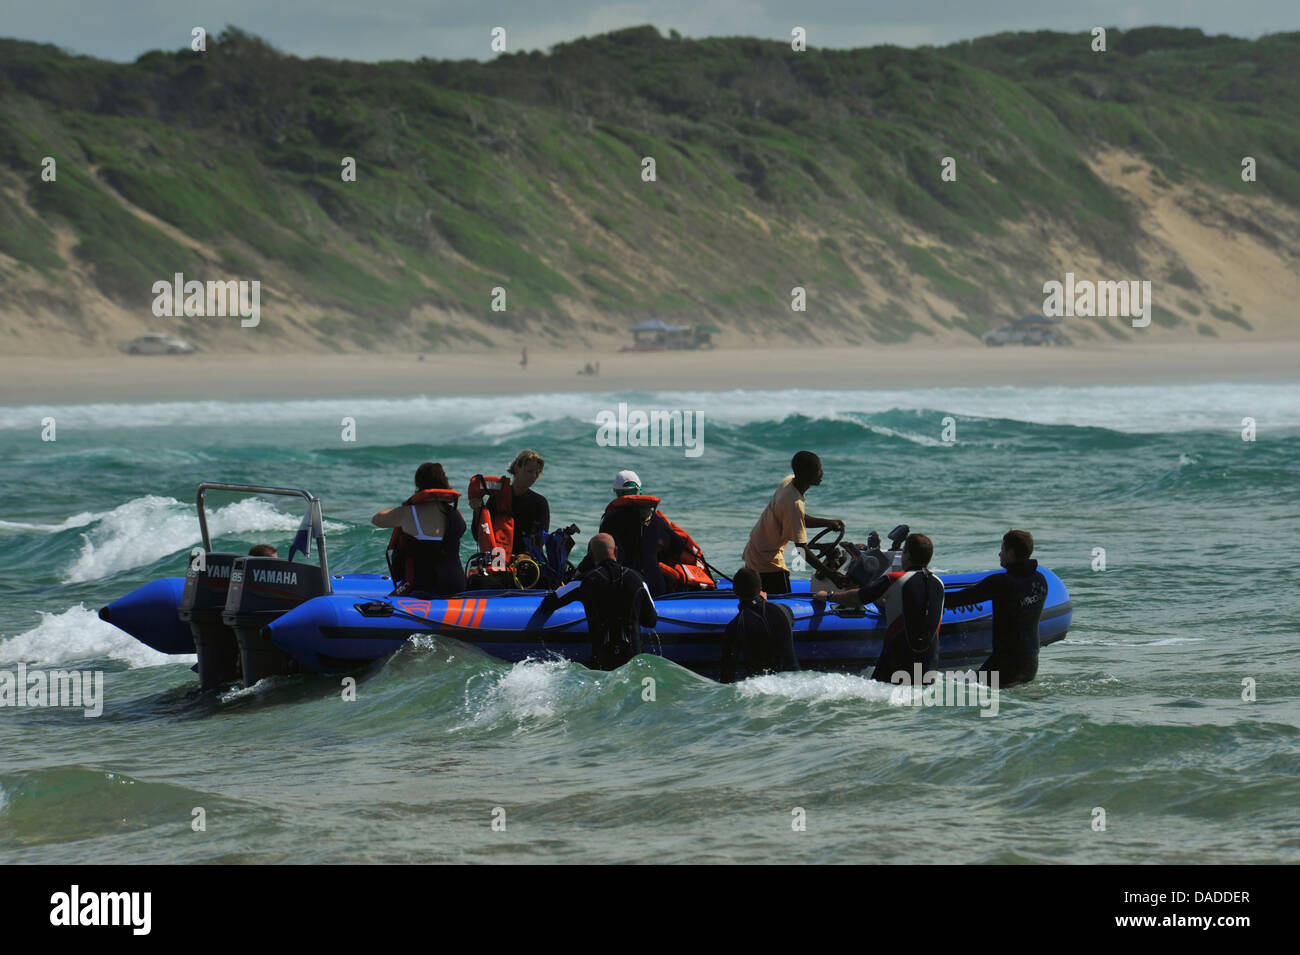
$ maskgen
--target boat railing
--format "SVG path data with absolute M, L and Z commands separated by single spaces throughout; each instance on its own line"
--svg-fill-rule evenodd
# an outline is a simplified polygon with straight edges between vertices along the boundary
M 306 490 L 294 488 L 215 482 L 202 482 L 197 488 L 196 503 L 204 552 L 211 552 L 212 548 L 205 510 L 205 493 L 211 490 L 232 492 L 236 493 L 299 497 L 307 501 L 309 508 L 307 518 L 314 533 L 319 562 L 327 593 L 332 593 L 332 586 L 328 562 L 320 499 Z

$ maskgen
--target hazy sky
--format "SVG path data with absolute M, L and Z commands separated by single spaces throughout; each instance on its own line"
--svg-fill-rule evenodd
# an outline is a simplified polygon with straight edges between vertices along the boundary
M 617 28 L 652 23 L 665 33 L 672 27 L 689 37 L 744 35 L 788 39 L 793 25 L 807 29 L 809 46 L 854 47 L 891 43 L 899 45 L 940 44 L 1002 31 L 1045 29 L 1082 32 L 1098 25 L 1125 27 L 1148 25 L 1195 26 L 1207 31 L 1255 38 L 1263 33 L 1300 30 L 1300 2 L 1293 0 L 937 0 L 531 0 L 135 0 L 0 0 L 0 35 L 35 40 L 110 59 L 131 60 L 148 49 L 188 47 L 190 28 L 201 25 L 214 34 L 230 23 L 258 35 L 289 53 L 364 60 L 431 58 L 491 58 L 490 29 L 506 27 L 509 50 L 546 49 L 552 44 Z

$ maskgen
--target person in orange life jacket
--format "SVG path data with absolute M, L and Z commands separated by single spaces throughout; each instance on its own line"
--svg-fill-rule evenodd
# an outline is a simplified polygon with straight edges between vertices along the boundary
M 622 470 L 615 475 L 613 486 L 615 498 L 607 507 L 600 524 L 600 532 L 611 536 L 615 542 L 617 560 L 625 566 L 637 571 L 644 580 L 652 596 L 658 597 L 666 592 L 666 584 L 659 564 L 660 554 L 672 547 L 675 539 L 664 518 L 655 509 L 659 499 L 642 495 L 640 477 L 632 470 Z
M 808 488 L 822 484 L 823 472 L 820 457 L 807 450 L 796 452 L 791 461 L 793 473 L 782 481 L 753 528 L 743 554 L 744 564 L 759 574 L 763 591 L 779 594 L 790 592 L 790 578 L 783 554 L 786 543 L 793 541 L 801 550 L 807 563 L 828 579 L 840 582 L 839 576 L 824 568 L 820 561 L 804 546 L 807 541 L 806 528 L 832 528 L 842 532 L 844 525 L 842 520 L 809 516 L 805 514 L 804 496 Z
M 444 470 L 439 463 L 425 462 L 417 470 L 415 477 L 417 492 L 399 506 L 379 511 L 372 518 L 373 525 L 394 529 L 388 546 L 393 552 L 390 565 L 395 586 L 394 594 L 413 594 L 446 595 L 464 591 L 466 582 L 458 548 L 467 525 L 455 506 L 459 495 L 451 489 Z
M 738 599 L 739 612 L 727 626 L 723 641 L 720 682 L 727 683 L 736 682 L 737 656 L 742 656 L 749 676 L 800 669 L 795 652 L 793 640 L 793 614 L 787 606 L 767 602 L 766 595 L 761 592 L 759 576 L 752 569 L 745 567 L 737 571 L 732 583 Z
M 656 626 L 658 619 L 654 602 L 642 578 L 636 571 L 621 565 L 615 558 L 616 543 L 609 534 L 601 533 L 590 539 L 588 552 L 593 568 L 576 581 L 545 595 L 539 609 L 545 614 L 578 599 L 583 603 L 592 645 L 592 668 L 606 670 L 616 669 L 639 653 L 641 648 L 640 628 Z
M 1000 687 L 1032 681 L 1036 676 L 1039 653 L 1039 622 L 1048 592 L 1047 578 L 1037 569 L 1039 563 L 1031 558 L 1034 545 L 1032 535 L 1028 531 L 1012 529 L 1003 537 L 998 559 L 1005 572 L 990 574 L 969 587 L 949 592 L 944 599 L 948 607 L 967 607 L 992 600 L 992 653 L 980 668 L 980 673 L 997 672 Z
M 933 554 L 932 541 L 924 534 L 910 534 L 905 540 L 902 551 L 902 573 L 884 573 L 859 588 L 832 592 L 818 591 L 816 599 L 864 605 L 879 601 L 886 616 L 886 630 L 880 655 L 871 679 L 883 682 L 914 684 L 918 664 L 921 674 L 937 671 L 939 664 L 938 634 L 944 610 L 944 584 L 927 569 Z
M 512 498 L 512 511 L 514 519 L 513 554 L 529 554 L 528 542 L 543 533 L 549 532 L 549 504 L 546 498 L 531 488 L 540 477 L 544 467 L 544 459 L 534 450 L 524 450 L 517 455 L 507 471 L 511 474 Z

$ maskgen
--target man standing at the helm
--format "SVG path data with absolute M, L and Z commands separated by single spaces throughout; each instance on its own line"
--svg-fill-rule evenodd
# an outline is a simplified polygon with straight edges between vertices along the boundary
M 839 576 L 828 570 L 806 548 L 807 539 L 806 528 L 832 528 L 843 532 L 843 520 L 806 516 L 804 495 L 809 487 L 821 484 L 823 476 L 821 460 L 814 452 L 804 450 L 796 453 L 790 462 L 794 473 L 784 478 L 752 530 L 743 555 L 744 564 L 759 574 L 762 590 L 769 594 L 790 593 L 790 579 L 783 552 L 786 544 L 792 541 L 801 549 L 808 564 L 831 580 Z

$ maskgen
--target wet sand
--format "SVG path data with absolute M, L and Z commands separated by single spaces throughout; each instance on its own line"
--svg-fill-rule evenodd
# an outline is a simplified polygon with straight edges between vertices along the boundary
M 81 403 L 108 401 L 151 401 L 472 394 L 814 388 L 837 389 L 910 388 L 973 385 L 1136 385 L 1169 382 L 1300 382 L 1300 341 L 1170 343 L 1051 348 L 961 346 L 818 349 L 717 349 L 712 351 L 643 353 L 531 352 L 527 367 L 521 369 L 518 351 L 417 357 L 409 354 L 120 356 L 62 358 L 0 357 L 0 404 Z M 576 374 L 588 361 L 600 363 L 599 378 Z

